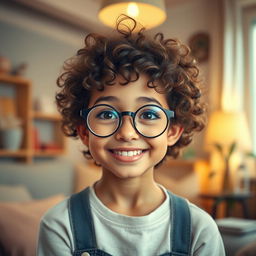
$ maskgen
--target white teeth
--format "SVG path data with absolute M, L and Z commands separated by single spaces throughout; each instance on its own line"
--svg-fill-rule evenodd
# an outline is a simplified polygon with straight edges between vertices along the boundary
M 134 156 L 138 155 L 142 153 L 142 150 L 135 150 L 133 151 L 114 151 L 114 155 L 115 154 L 122 156 Z

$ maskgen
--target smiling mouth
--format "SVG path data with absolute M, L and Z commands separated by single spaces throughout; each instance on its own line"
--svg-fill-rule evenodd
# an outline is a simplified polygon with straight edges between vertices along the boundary
M 147 150 L 148 149 L 138 149 L 128 150 L 124 149 L 124 150 L 117 149 L 115 150 L 109 150 L 113 156 L 117 159 L 121 161 L 135 161 L 141 158 L 143 155 Z
M 129 151 L 125 150 L 111 150 L 112 153 L 117 155 L 124 156 L 134 156 L 142 154 L 143 150 L 133 150 Z

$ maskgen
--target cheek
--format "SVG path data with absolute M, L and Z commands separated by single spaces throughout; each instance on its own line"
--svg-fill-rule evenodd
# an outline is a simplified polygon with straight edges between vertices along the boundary
M 100 156 L 100 154 L 101 156 L 103 151 L 104 153 L 104 147 L 105 143 L 103 138 L 99 138 L 93 135 L 90 135 L 88 139 L 88 147 L 92 156 L 95 160 L 98 160 Z
M 152 139 L 152 141 L 149 141 L 149 143 L 154 150 L 154 152 L 155 152 L 160 155 L 165 155 L 167 150 L 168 144 L 167 136 L 161 135 L 163 136 L 161 136 L 157 138 Z

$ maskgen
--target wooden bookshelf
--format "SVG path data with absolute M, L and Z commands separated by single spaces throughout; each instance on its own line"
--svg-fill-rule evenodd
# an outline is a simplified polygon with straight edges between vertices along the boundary
M 56 113 L 46 113 L 35 111 L 33 113 L 33 118 L 36 119 L 56 121 L 58 122 L 61 121 L 61 117 L 58 113 L 54 114 Z
M 14 158 L 28 162 L 32 161 L 34 157 L 54 157 L 65 154 L 66 148 L 65 138 L 60 129 L 61 122 L 61 118 L 59 114 L 44 113 L 32 110 L 32 83 L 28 80 L 21 77 L 8 75 L 4 74 L 0 74 L 0 86 L 4 86 L 11 87 L 15 92 L 15 97 L 12 99 L 8 99 L 11 103 L 9 108 L 12 109 L 9 111 L 15 111 L 15 115 L 22 120 L 23 138 L 22 144 L 20 149 L 15 151 L 7 150 L 0 148 L 0 158 Z M 41 122 L 51 122 L 53 127 L 54 141 L 59 148 L 53 149 L 47 149 L 47 147 L 42 150 L 35 149 L 34 144 L 34 131 L 33 133 L 35 119 Z M 7 113 L 0 112 L 0 116 Z

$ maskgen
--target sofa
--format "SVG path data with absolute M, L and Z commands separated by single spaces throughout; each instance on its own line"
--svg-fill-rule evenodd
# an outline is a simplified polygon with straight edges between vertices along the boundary
M 31 164 L 19 163 L 0 163 L 0 256 L 31 256 L 35 255 L 37 237 L 40 220 L 42 216 L 48 209 L 62 200 L 73 192 L 74 188 L 74 165 L 70 162 L 64 159 L 51 160 L 36 162 Z

